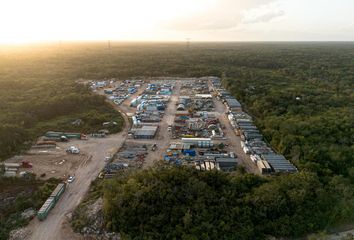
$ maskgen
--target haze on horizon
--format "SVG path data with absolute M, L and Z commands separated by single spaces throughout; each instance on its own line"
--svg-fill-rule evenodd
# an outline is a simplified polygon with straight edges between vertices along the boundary
M 77 41 L 96 41 L 105 40 L 134 41 L 183 41 L 187 38 L 197 41 L 354 41 L 354 18 L 352 14 L 354 7 L 354 1 L 350 0 L 333 1 L 329 0 L 190 0 L 45 0 L 2 0 L 0 4 L 0 43 L 24 43 L 62 40 Z

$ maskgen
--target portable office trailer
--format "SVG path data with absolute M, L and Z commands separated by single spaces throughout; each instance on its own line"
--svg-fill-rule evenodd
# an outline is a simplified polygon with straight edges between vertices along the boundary
M 209 138 L 182 138 L 182 143 L 184 144 L 188 144 L 192 146 L 203 148 L 208 148 L 213 146 L 213 141 Z

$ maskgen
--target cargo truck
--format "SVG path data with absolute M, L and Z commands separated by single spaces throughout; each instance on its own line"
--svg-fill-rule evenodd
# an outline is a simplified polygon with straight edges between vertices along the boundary
M 38 219 L 42 221 L 45 220 L 48 215 L 50 211 L 55 205 L 55 201 L 53 197 L 49 197 L 37 213 L 37 215 Z
M 65 191 L 66 185 L 65 183 L 61 183 L 59 184 L 58 184 L 56 188 L 54 190 L 50 196 L 51 198 L 52 196 L 55 200 L 56 203 L 58 201 L 60 197 L 63 193 Z
M 49 213 L 51 209 L 53 209 L 55 205 L 58 201 L 65 190 L 66 188 L 66 184 L 64 183 L 59 183 L 50 196 L 45 202 L 37 213 L 37 215 L 38 219 L 42 221 L 45 220 Z
M 74 139 L 72 138 L 81 139 L 85 139 L 86 136 L 84 134 L 78 133 L 72 133 L 60 132 L 48 131 L 47 133 L 46 131 L 45 137 L 50 138 L 56 139 L 60 138 L 65 137 L 69 139 Z

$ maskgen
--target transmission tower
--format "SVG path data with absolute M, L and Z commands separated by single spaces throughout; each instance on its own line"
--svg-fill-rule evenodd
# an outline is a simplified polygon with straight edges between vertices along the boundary
M 191 38 L 186 38 L 186 46 L 188 50 L 190 47 L 190 42 Z

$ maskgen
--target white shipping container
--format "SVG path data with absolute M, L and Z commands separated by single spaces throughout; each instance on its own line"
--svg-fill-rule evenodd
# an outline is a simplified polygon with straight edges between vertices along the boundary
M 245 146 L 243 149 L 243 151 L 247 154 L 251 153 L 250 152 L 250 149 L 249 148 Z
M 5 171 L 4 176 L 7 177 L 14 177 L 18 174 L 16 172 L 12 171 Z
M 12 172 L 17 172 L 18 168 L 9 167 L 5 167 L 5 171 Z
M 257 159 L 254 155 L 250 155 L 250 159 L 251 159 L 253 163 L 257 163 Z
M 11 167 L 16 168 L 20 167 L 20 163 L 4 163 L 4 166 L 7 167 Z

